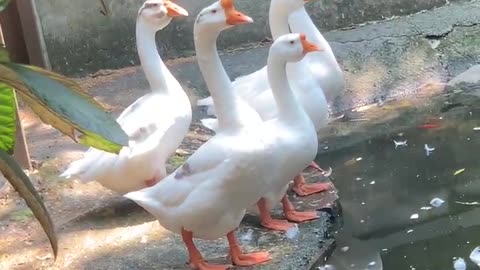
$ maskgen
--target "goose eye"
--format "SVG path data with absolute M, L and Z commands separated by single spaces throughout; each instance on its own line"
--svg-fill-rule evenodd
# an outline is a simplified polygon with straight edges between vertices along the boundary
M 292 40 L 291 42 L 290 40 L 290 44 L 294 45 L 292 44 L 296 43 Z
M 215 10 L 214 8 L 211 12 L 214 14 L 217 12 L 216 8 Z

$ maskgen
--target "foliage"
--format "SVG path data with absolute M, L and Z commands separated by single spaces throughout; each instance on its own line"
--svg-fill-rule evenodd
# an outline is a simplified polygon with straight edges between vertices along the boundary
M 58 250 L 58 244 L 56 235 L 54 230 L 54 226 L 50 216 L 39 195 L 36 191 L 29 178 L 11 156 L 1 149 L 0 150 L 0 170 L 9 182 L 22 197 L 42 226 L 50 241 L 55 257 L 57 256 Z
M 11 0 L 0 0 L 0 12 L 4 10 L 8 5 L 10 1 Z
M 52 220 L 40 196 L 36 191 L 29 178 L 11 156 L 14 147 L 16 127 L 16 105 L 15 92 L 19 94 L 39 117 L 44 122 L 53 126 L 76 142 L 110 152 L 117 153 L 128 143 L 128 137 L 117 122 L 107 113 L 102 108 L 95 100 L 82 90 L 76 82 L 59 74 L 36 67 L 27 65 L 23 65 L 11 62 L 6 49 L 0 45 L 0 171 L 25 201 L 41 225 L 50 241 L 55 257 L 58 251 L 58 244 Z M 6 7 L 8 1 L 0 0 L 0 11 Z
M 13 150 L 15 137 L 16 127 L 16 112 L 15 95 L 13 89 L 4 84 L 0 83 L 0 148 L 7 152 L 9 154 L 13 154 Z

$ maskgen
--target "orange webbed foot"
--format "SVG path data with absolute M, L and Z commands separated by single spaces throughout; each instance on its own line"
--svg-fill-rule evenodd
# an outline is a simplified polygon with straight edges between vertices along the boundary
M 289 196 L 285 195 L 282 200 L 282 204 L 284 213 L 287 219 L 291 221 L 300 223 L 316 219 L 319 217 L 317 213 L 313 211 L 305 212 L 296 211 L 295 208 L 288 198 L 288 197 Z
M 331 184 L 325 183 L 315 183 L 313 184 L 302 183 L 298 184 L 295 184 L 292 189 L 298 196 L 302 197 L 322 192 L 329 189 L 330 185 Z
M 293 222 L 300 223 L 317 219 L 319 218 L 318 214 L 314 211 L 301 212 L 299 211 L 288 211 L 284 213 L 287 219 L 288 220 Z
M 262 220 L 261 223 L 262 226 L 268 229 L 276 231 L 287 231 L 294 226 L 294 224 L 287 221 L 287 220 L 270 219 L 268 220 Z
M 234 265 L 241 266 L 251 266 L 267 262 L 271 260 L 272 259 L 269 253 L 267 252 L 256 252 L 254 253 L 250 253 L 231 255 L 232 261 Z
M 243 253 L 238 243 L 235 235 L 233 231 L 227 234 L 227 238 L 229 243 L 230 250 L 229 255 L 234 265 L 243 266 L 251 266 L 267 262 L 272 259 L 269 253 L 265 252 Z

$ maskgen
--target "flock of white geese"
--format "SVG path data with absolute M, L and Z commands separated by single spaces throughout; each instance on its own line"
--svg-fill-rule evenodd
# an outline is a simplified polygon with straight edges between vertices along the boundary
M 296 211 L 286 194 L 290 181 L 294 180 L 293 189 L 300 197 L 323 191 L 329 187 L 327 183 L 306 184 L 301 172 L 309 165 L 329 174 L 313 162 L 318 148 L 317 131 L 327 124 L 329 114 L 328 103 L 345 92 L 343 74 L 329 45 L 313 23 L 304 7 L 304 0 L 271 0 L 269 19 L 274 41 L 270 48 L 266 67 L 231 82 L 219 58 L 216 41 L 221 32 L 236 26 L 254 22 L 251 18 L 235 9 L 233 0 L 219 0 L 205 8 L 198 14 L 194 24 L 194 38 L 197 60 L 211 97 L 199 101 L 197 105 L 209 107 L 208 112 L 217 117 L 201 120 L 205 126 L 215 131 L 215 135 L 205 143 L 178 168 L 168 176 L 165 164 L 187 134 L 192 118 L 191 104 L 184 90 L 163 62 L 158 52 L 155 37 L 156 32 L 166 27 L 175 16 L 188 16 L 188 11 L 168 0 L 147 0 L 139 10 L 136 25 L 136 41 L 140 60 L 152 92 L 140 98 L 123 111 L 117 120 L 129 136 L 129 144 L 117 155 L 90 148 L 83 158 L 72 163 L 62 176 L 78 178 L 85 181 L 97 181 L 104 186 L 133 200 L 155 216 L 163 227 L 181 235 L 188 250 L 190 266 L 194 269 L 225 269 L 229 266 L 209 264 L 194 245 L 193 238 L 217 239 L 226 235 L 229 243 L 229 257 L 234 265 L 249 266 L 267 262 L 272 258 L 268 252 L 243 253 L 234 233 L 247 210 L 258 211 L 262 226 L 274 230 L 286 231 L 295 224 L 318 218 L 316 211 L 306 212 Z M 286 220 L 273 219 L 270 214 L 272 207 L 281 201 Z

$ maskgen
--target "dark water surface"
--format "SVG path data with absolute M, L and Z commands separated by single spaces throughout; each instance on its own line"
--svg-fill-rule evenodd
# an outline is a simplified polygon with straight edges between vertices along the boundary
M 337 236 L 337 247 L 328 263 L 334 266 L 326 269 L 377 269 L 398 270 L 402 269 L 433 270 L 453 269 L 454 257 L 463 257 L 467 263 L 467 269 L 479 269 L 469 258 L 471 251 L 480 244 L 480 204 L 480 173 L 480 130 L 475 132 L 474 127 L 480 127 L 480 104 L 475 108 L 457 108 L 444 119 L 441 114 L 435 116 L 439 121 L 439 128 L 420 128 L 416 126 L 403 131 L 368 139 L 359 144 L 320 156 L 318 161 L 323 167 L 330 166 L 334 169 L 334 182 L 338 190 L 343 212 Z M 445 201 L 440 207 L 433 207 L 429 204 L 433 198 L 439 198 Z M 395 146 L 393 140 L 400 141 L 407 140 L 408 146 Z M 427 156 L 425 144 L 436 149 Z

